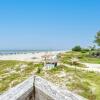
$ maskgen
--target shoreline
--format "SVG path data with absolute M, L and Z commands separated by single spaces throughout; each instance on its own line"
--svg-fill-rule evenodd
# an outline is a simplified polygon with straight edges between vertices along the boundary
M 0 55 L 0 60 L 13 60 L 26 61 L 40 62 L 44 59 L 41 57 L 47 54 L 49 54 L 53 56 L 57 56 L 57 54 L 65 52 L 66 51 L 44 51 L 40 52 L 42 51 L 38 52 L 37 51 L 33 53 L 28 52 L 30 53 L 26 52 L 28 53 L 16 54 L 10 54 L 4 55 Z

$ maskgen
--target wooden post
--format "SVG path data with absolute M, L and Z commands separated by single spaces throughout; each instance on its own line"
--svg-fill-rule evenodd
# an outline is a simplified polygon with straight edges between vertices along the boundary
M 35 100 L 35 91 L 36 93 L 35 88 L 35 78 L 36 76 L 34 74 L 33 86 L 33 100 Z

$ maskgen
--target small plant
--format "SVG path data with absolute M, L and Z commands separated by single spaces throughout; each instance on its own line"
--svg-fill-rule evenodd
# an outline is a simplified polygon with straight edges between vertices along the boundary
M 39 74 L 40 73 L 42 69 L 39 67 L 38 68 L 36 73 Z

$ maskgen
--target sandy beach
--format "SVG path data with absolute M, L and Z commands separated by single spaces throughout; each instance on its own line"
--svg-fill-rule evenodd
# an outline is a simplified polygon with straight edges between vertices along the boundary
M 27 61 L 40 62 L 44 59 L 42 57 L 47 54 L 54 56 L 55 56 L 60 53 L 65 52 L 63 51 L 50 51 L 48 52 L 40 52 L 36 53 L 38 52 L 33 53 L 19 54 L 5 55 L 0 55 L 0 60 L 14 60 Z

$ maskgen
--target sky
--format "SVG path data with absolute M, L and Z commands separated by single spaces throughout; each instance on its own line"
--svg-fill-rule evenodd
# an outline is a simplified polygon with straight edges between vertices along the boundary
M 93 43 L 96 34 L 100 29 L 100 0 L 0 0 L 0 48 L 1 50 L 12 49 L 35 49 L 33 50 L 40 49 L 47 49 L 62 50 L 66 50 L 71 48 L 76 45 L 80 45 L 83 47 L 87 47 L 94 44 Z

